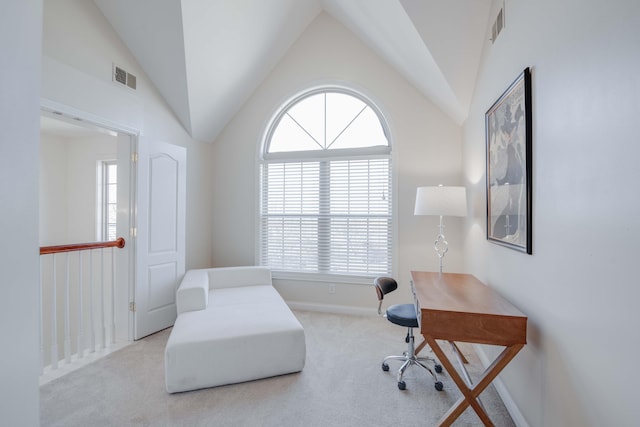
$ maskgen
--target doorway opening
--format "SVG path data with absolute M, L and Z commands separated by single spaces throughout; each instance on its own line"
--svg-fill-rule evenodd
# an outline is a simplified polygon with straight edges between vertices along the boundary
M 135 269 L 135 241 L 132 237 L 135 229 L 135 188 L 136 166 L 133 155 L 136 151 L 137 136 L 124 130 L 113 128 L 61 112 L 43 108 L 41 114 L 40 177 L 40 217 L 39 230 L 41 247 L 94 244 L 123 238 L 125 242 L 124 248 L 93 249 L 41 256 L 41 365 L 42 369 L 41 384 L 66 373 L 122 347 L 133 341 L 133 318 L 129 303 L 133 301 Z

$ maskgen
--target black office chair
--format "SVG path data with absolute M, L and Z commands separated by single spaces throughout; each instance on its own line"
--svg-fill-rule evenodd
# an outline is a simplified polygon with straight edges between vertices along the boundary
M 404 341 L 408 344 L 408 348 L 402 356 L 389 356 L 384 359 L 382 363 L 382 371 L 389 371 L 389 366 L 387 362 L 390 360 L 398 360 L 404 362 L 399 369 L 397 377 L 397 385 L 400 390 L 406 390 L 406 384 L 402 378 L 405 371 L 409 366 L 414 365 L 420 366 L 430 373 L 435 381 L 435 388 L 439 391 L 443 391 L 443 383 L 439 381 L 436 375 L 423 361 L 429 361 L 434 363 L 434 370 L 438 373 L 442 372 L 442 367 L 432 357 L 417 357 L 415 351 L 413 328 L 419 327 L 415 306 L 414 304 L 396 304 L 387 308 L 384 316 L 392 323 L 402 326 L 407 327 L 407 335 Z M 378 314 L 382 316 L 381 308 L 384 295 L 397 289 L 398 285 L 395 279 L 387 277 L 377 277 L 374 282 L 379 302 L 378 310 Z

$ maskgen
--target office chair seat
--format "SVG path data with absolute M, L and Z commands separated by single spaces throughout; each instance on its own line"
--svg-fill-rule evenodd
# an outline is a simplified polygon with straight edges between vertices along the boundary
M 391 360 L 398 360 L 404 362 L 398 370 L 397 381 L 397 385 L 400 390 L 406 390 L 406 384 L 403 380 L 404 371 L 411 365 L 417 365 L 429 372 L 435 381 L 434 387 L 439 391 L 443 390 L 443 383 L 438 380 L 436 374 L 426 365 L 423 362 L 429 361 L 434 363 L 434 370 L 439 373 L 442 372 L 442 368 L 433 357 L 417 357 L 415 350 L 413 328 L 419 327 L 416 310 L 414 304 L 396 304 L 387 308 L 385 315 L 390 322 L 407 328 L 407 333 L 405 341 L 408 345 L 407 351 L 404 352 L 402 356 L 389 356 L 384 359 L 382 365 L 382 371 L 389 371 L 389 366 L 387 362 Z M 377 277 L 374 282 L 379 301 L 378 314 L 382 315 L 381 309 L 384 295 L 397 289 L 397 283 L 394 279 L 386 277 Z
M 397 304 L 387 308 L 386 312 L 387 318 L 390 322 L 402 326 L 412 328 L 416 328 L 420 325 L 418 325 L 416 312 L 414 304 Z

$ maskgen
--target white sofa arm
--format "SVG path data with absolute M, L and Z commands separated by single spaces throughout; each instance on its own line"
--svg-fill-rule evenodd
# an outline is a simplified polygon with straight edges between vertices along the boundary
M 241 267 L 233 267 L 215 268 L 207 269 L 210 289 L 216 289 L 233 287 L 259 285 L 272 285 L 272 278 L 270 268 L 255 266 L 243 266 Z
M 209 288 L 209 277 L 206 269 L 196 269 L 187 271 L 180 284 L 176 294 L 176 303 L 178 315 L 184 312 L 191 311 L 202 310 L 206 308 L 208 304 Z

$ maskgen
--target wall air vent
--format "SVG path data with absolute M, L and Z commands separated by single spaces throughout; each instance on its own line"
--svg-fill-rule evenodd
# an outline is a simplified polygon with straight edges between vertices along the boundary
M 499 10 L 497 14 L 496 18 L 492 25 L 491 36 L 490 40 L 494 43 L 500 33 L 505 26 L 504 11 L 504 4 Z
M 114 82 L 127 86 L 132 89 L 136 90 L 136 76 L 128 72 L 122 68 L 114 64 L 113 65 L 113 71 L 112 78 Z

